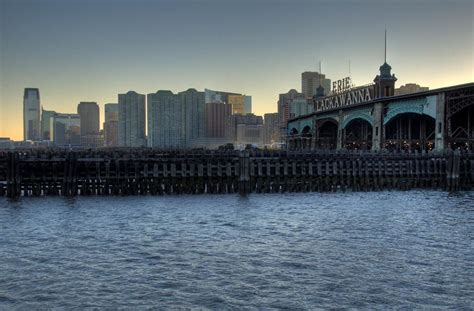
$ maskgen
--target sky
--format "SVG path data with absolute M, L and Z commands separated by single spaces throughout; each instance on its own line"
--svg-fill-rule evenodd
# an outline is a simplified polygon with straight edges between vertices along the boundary
M 75 114 L 79 101 L 96 101 L 100 106 L 103 121 L 103 104 L 117 102 L 117 94 L 132 90 L 144 94 L 165 90 L 177 92 L 192 88 L 199 90 L 206 88 L 252 95 L 253 113 L 277 112 L 278 95 L 294 88 L 301 91 L 301 72 L 318 71 L 321 60 L 323 73 L 333 81 L 350 75 L 356 85 L 371 83 L 384 59 L 384 32 L 387 28 L 387 60 L 398 79 L 397 86 L 412 82 L 432 88 L 474 82 L 474 1 L 409 0 L 394 1 L 386 0 L 309 1 L 293 0 L 96 0 L 0 0 L 0 136 L 19 140 L 23 139 L 22 122 L 23 91 L 25 87 L 39 88 L 43 109 Z

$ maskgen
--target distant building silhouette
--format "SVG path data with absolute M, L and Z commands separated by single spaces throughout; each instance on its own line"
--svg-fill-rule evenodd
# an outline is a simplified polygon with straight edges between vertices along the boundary
M 239 143 L 238 130 L 238 125 L 263 125 L 263 120 L 262 116 L 257 116 L 253 114 L 233 114 L 235 115 L 228 116 L 225 123 L 226 124 L 225 128 L 226 136 L 229 142 Z M 241 134 L 241 137 L 246 135 Z M 256 140 L 255 143 L 259 143 Z
M 230 94 L 226 97 L 228 98 L 228 102 L 227 103 L 232 105 L 232 113 L 235 114 L 246 114 L 251 113 L 252 107 L 252 103 L 251 96 L 243 95 L 238 95 Z
M 293 88 L 286 93 L 279 94 L 278 107 L 279 124 L 280 132 L 280 139 L 284 139 L 286 135 L 287 129 L 287 122 L 289 118 L 290 111 L 289 110 L 289 102 L 295 99 L 305 99 L 305 95 L 302 93 L 300 93 Z
M 210 103 L 206 103 L 206 136 L 209 138 L 225 138 L 225 124 L 227 119 L 232 113 L 232 106 L 224 102 L 212 102 Z
M 252 113 L 252 97 L 247 95 L 244 95 L 244 114 L 248 114 Z
M 39 88 L 25 88 L 24 92 L 23 105 L 23 124 L 24 140 L 28 140 L 37 141 L 41 139 L 41 126 L 40 122 L 41 118 L 41 110 Z
M 229 103 L 232 107 L 232 113 L 235 114 L 244 114 L 245 107 L 244 96 L 242 95 L 228 95 L 228 105 Z
M 99 114 L 99 105 L 95 102 L 80 102 L 77 108 L 77 112 L 81 118 L 81 136 L 90 135 L 98 135 L 100 127 Z
M 51 137 L 50 133 L 51 129 L 51 119 L 56 113 L 55 111 L 51 111 L 42 109 L 41 122 L 41 135 L 42 140 L 51 140 Z
M 200 92 L 195 89 L 191 88 L 178 94 L 180 99 L 182 109 L 184 126 L 182 136 L 183 134 L 183 140 L 187 148 L 204 146 L 205 144 L 203 140 L 206 134 L 205 111 L 205 92 Z
M 137 93 L 133 91 L 130 91 L 125 94 L 118 94 L 119 119 L 119 126 L 118 130 L 119 136 L 119 146 L 126 147 L 141 147 L 146 146 L 145 127 L 145 95 Z
M 305 99 L 301 98 L 297 98 L 295 99 L 291 99 L 285 104 L 289 107 L 285 107 L 285 113 L 289 113 L 285 116 L 289 119 L 308 114 L 314 111 L 314 105 L 312 100 Z
M 312 98 L 316 93 L 318 87 L 321 86 L 325 89 L 325 95 L 329 94 L 331 87 L 331 80 L 327 79 L 325 75 L 318 72 L 311 72 L 307 71 L 302 73 L 301 77 L 302 85 L 302 92 L 305 98 Z
M 404 85 L 403 85 L 398 88 L 395 89 L 395 95 L 402 95 L 414 93 L 418 92 L 427 91 L 429 90 L 429 87 L 423 87 L 415 83 L 408 83 Z
M 207 89 L 204 90 L 205 96 L 205 103 L 213 103 L 220 102 L 229 103 L 229 95 L 240 95 L 242 94 L 220 91 L 218 91 Z
M 85 147 L 94 148 L 103 146 L 103 138 L 99 135 L 100 125 L 99 107 L 96 102 L 80 102 L 77 108 L 77 111 L 80 116 L 81 124 L 81 144 Z
M 56 113 L 51 119 L 51 128 L 50 132 L 51 138 L 55 146 L 61 147 L 76 146 L 81 146 L 81 133 L 80 128 L 81 124 L 80 115 L 78 114 L 72 114 Z
M 280 141 L 279 132 L 280 134 L 279 127 L 279 122 L 278 113 L 267 113 L 265 114 L 264 115 L 264 124 L 263 143 L 266 144 L 272 144 L 272 143 Z
M 180 96 L 167 90 L 160 90 L 155 93 L 149 94 L 147 96 L 148 139 L 148 146 L 156 148 L 180 148 L 184 147 L 183 135 L 184 131 L 183 112 Z
M 113 147 L 118 146 L 118 104 L 113 103 L 109 103 L 104 105 L 105 113 L 105 120 L 103 125 L 104 137 L 104 146 L 109 147 Z

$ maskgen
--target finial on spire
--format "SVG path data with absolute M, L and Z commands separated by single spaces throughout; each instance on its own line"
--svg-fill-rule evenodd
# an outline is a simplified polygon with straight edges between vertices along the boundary
M 386 64 L 387 56 L 386 58 L 387 54 L 387 31 L 385 28 L 385 41 L 384 56 L 384 61 Z
M 322 68 L 321 70 L 322 66 L 321 59 L 319 62 L 319 72 L 321 75 L 322 72 Z

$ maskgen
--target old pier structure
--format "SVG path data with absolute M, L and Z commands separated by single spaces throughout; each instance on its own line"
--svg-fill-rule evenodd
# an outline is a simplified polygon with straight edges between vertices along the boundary
M 469 83 L 402 95 L 395 95 L 395 83 L 397 79 L 388 64 L 384 63 L 380 68 L 380 72 L 375 78 L 372 84 L 340 90 L 334 90 L 329 96 L 320 96 L 316 95 L 313 99 L 314 110 L 311 114 L 297 116 L 289 120 L 286 125 L 286 141 L 289 150 L 345 149 L 354 150 L 434 150 L 458 149 L 474 150 L 474 83 Z
M 389 189 L 434 188 L 452 191 L 474 188 L 474 153 L 462 153 L 458 151 L 434 152 L 404 152 L 400 153 L 331 151 L 321 152 L 299 152 L 246 150 L 237 151 L 162 152 L 149 150 L 95 151 L 50 151 L 0 152 L 0 195 L 9 197 L 57 195 L 69 196 L 82 195 L 147 195 L 221 193 L 259 193 L 325 191 L 367 191 Z

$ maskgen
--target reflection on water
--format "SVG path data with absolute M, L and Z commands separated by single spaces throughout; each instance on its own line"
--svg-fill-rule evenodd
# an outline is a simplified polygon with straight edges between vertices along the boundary
M 141 308 L 147 306 L 167 308 L 179 307 L 232 308 L 287 308 L 342 307 L 473 308 L 474 274 L 472 266 L 474 222 L 474 193 L 449 194 L 435 191 L 409 192 L 297 194 L 253 195 L 244 198 L 230 195 L 210 196 L 33 198 L 23 198 L 15 203 L 0 197 L 0 309 L 29 308 L 116 307 Z

